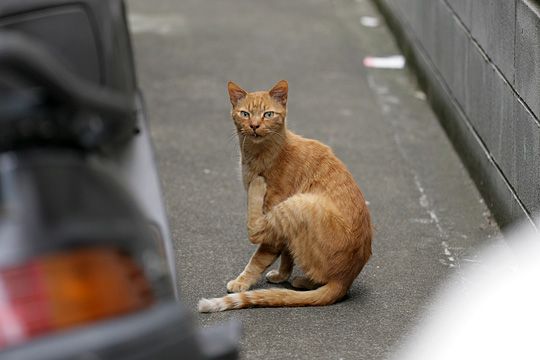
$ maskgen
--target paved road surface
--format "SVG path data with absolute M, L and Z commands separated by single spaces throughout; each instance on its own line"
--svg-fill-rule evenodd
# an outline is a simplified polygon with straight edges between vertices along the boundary
M 417 323 L 440 283 L 451 273 L 460 274 L 463 265 L 474 260 L 474 252 L 498 233 L 478 193 L 407 70 L 379 70 L 363 68 L 362 59 L 370 55 L 384 56 L 399 53 L 386 27 L 366 28 L 359 23 L 360 16 L 379 16 L 368 1 L 336 0 L 257 0 L 204 1 L 200 0 L 129 0 L 140 83 L 145 92 L 171 226 L 177 252 L 177 265 L 182 298 L 194 311 L 199 298 L 225 295 L 225 284 L 242 270 L 255 248 L 247 241 L 245 227 L 245 195 L 239 179 L 237 143 L 230 118 L 226 82 L 231 79 L 250 90 L 268 88 L 279 79 L 288 78 L 290 85 L 288 126 L 302 135 L 320 140 L 330 145 L 351 170 L 367 197 L 376 228 L 373 257 L 353 286 L 347 299 L 331 307 L 286 309 L 253 309 L 195 316 L 202 325 L 209 325 L 230 318 L 240 319 L 246 328 L 242 343 L 244 359 L 379 359 L 387 357 L 407 332 Z M 269 286 L 262 281 L 256 287 Z

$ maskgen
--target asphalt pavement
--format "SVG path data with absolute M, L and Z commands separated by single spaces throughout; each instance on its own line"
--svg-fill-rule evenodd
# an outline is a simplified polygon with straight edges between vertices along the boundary
M 483 201 L 408 69 L 374 69 L 363 66 L 364 57 L 400 54 L 391 35 L 369 1 L 355 0 L 239 0 L 217 1 L 189 0 L 129 0 L 129 6 L 139 79 L 147 102 L 151 128 L 176 252 L 178 278 L 182 299 L 202 326 L 208 326 L 234 317 L 243 323 L 242 356 L 247 359 L 385 359 L 422 318 L 440 284 L 451 275 L 458 277 L 466 264 L 475 262 L 476 251 L 485 244 L 496 243 L 499 231 Z M 250 309 L 209 314 L 194 314 L 200 297 L 216 297 L 226 294 L 226 283 L 238 275 L 255 249 L 247 240 L 245 221 L 246 199 L 240 179 L 238 144 L 229 115 L 230 107 L 226 88 L 227 80 L 233 80 L 248 90 L 267 89 L 280 79 L 289 80 L 289 127 L 301 135 L 319 140 L 331 146 L 349 168 L 366 195 L 376 230 L 373 245 L 373 256 L 343 301 L 333 306 L 312 308 Z M 255 287 L 269 287 L 262 279 Z

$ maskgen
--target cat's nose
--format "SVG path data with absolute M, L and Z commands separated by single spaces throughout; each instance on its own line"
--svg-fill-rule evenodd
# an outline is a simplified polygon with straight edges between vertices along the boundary
M 260 124 L 250 124 L 250 126 L 254 131 L 260 127 Z

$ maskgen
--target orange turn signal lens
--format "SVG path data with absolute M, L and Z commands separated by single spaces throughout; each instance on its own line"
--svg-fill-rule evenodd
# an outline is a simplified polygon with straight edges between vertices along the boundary
M 16 267 L 0 270 L 0 348 L 49 332 L 136 311 L 149 306 L 153 301 L 151 287 L 139 266 L 127 255 L 113 248 L 92 248 L 76 250 L 45 256 Z

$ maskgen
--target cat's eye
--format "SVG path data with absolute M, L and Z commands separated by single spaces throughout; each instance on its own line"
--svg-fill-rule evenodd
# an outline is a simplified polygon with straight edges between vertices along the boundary
M 249 112 L 245 111 L 240 111 L 240 115 L 245 118 L 249 118 L 250 115 Z
M 272 111 L 268 111 L 266 112 L 265 112 L 263 116 L 264 116 L 264 118 L 268 119 L 273 117 L 275 113 Z

